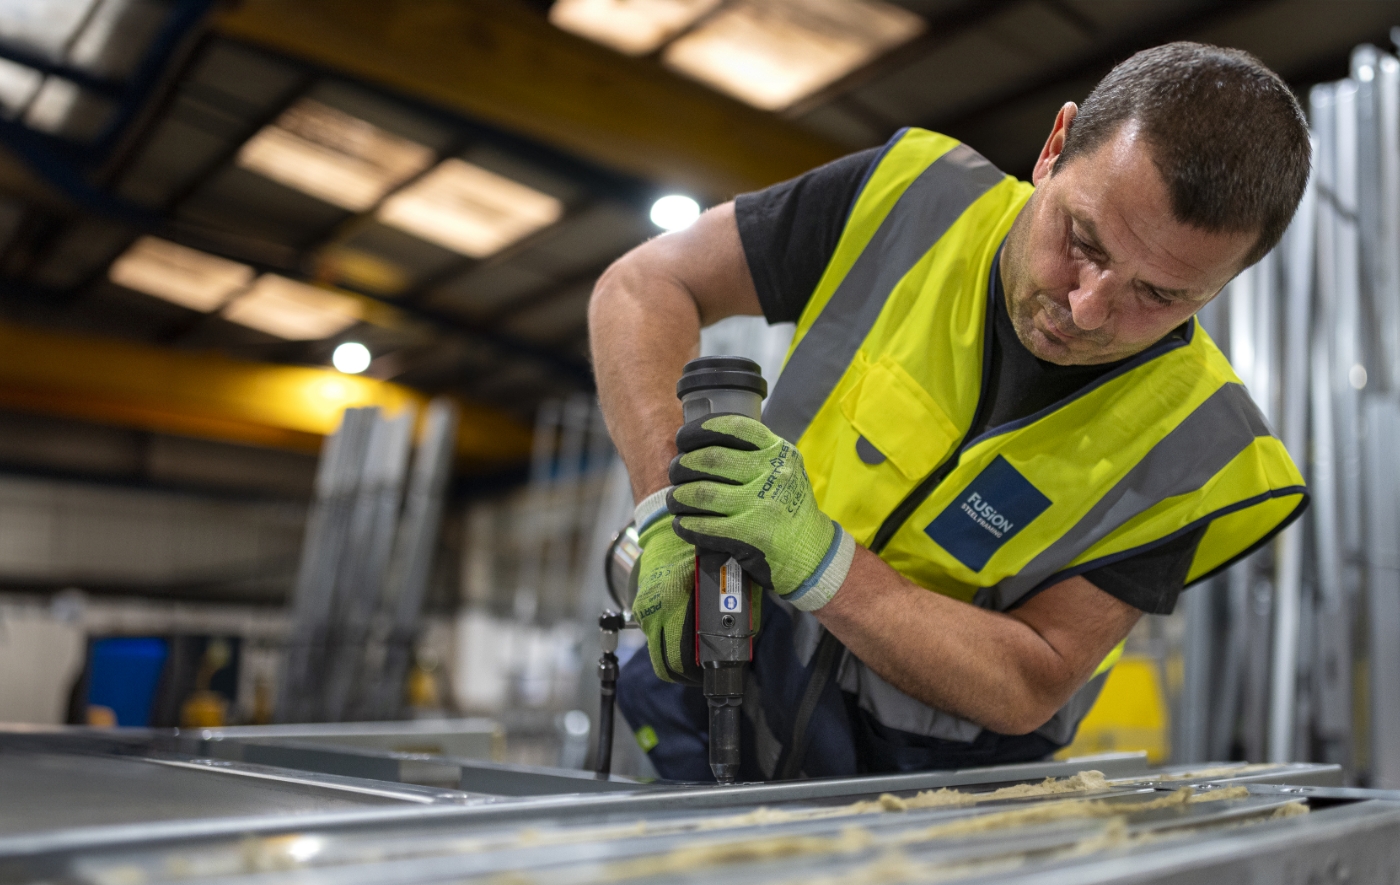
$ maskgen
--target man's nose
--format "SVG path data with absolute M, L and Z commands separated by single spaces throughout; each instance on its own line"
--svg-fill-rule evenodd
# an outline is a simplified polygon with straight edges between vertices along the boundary
M 1068 297 L 1070 308 L 1075 326 L 1080 330 L 1091 331 L 1101 328 L 1108 320 L 1112 312 L 1113 286 L 1107 275 L 1098 273 L 1086 268 L 1081 274 L 1076 288 L 1070 291 Z

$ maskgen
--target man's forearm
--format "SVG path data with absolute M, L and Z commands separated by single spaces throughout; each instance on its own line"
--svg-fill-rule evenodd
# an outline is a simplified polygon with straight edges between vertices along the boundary
M 601 407 L 612 438 L 629 473 L 636 501 L 667 485 L 667 468 L 676 451 L 673 434 L 683 421 L 674 386 L 686 361 L 698 354 L 700 321 L 694 301 L 678 283 L 658 274 L 648 274 L 643 263 L 623 260 L 608 270 L 598 282 L 589 309 L 590 342 Z
M 605 272 L 595 287 L 589 310 L 590 344 L 601 407 L 612 439 L 628 469 L 636 501 L 668 485 L 667 470 L 676 452 L 674 435 L 682 422 L 682 410 L 674 389 L 687 361 L 698 356 L 700 328 L 732 315 L 756 315 L 762 312 L 739 236 L 733 203 L 725 203 L 704 213 L 690 228 L 658 237 L 629 252 Z
M 1004 734 L 1029 733 L 1049 719 L 1087 679 L 1103 655 L 1131 628 L 1137 614 L 1108 605 L 1106 615 L 1082 626 L 1093 647 L 1066 653 L 1071 635 L 1080 646 L 1084 640 L 1073 624 L 1041 623 L 1033 618 L 984 610 L 914 585 L 865 548 L 859 548 L 845 583 L 830 603 L 816 612 L 820 621 L 877 674 L 911 697 Z M 1072 606 L 1087 593 L 1106 595 L 1079 578 L 1044 592 L 1059 591 Z M 1046 610 L 1047 599 L 1037 605 Z

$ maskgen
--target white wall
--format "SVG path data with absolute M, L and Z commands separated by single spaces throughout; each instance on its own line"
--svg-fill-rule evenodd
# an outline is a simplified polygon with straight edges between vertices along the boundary
M 182 583 L 231 582 L 235 585 L 288 579 L 294 571 L 306 510 L 297 504 L 243 500 L 51 479 L 0 475 L 0 581 L 7 583 L 128 585 L 137 590 Z
M 71 620 L 54 617 L 49 606 L 36 603 L 11 602 L 0 606 L 0 722 L 61 724 L 65 718 L 69 691 L 82 668 L 85 649 L 85 635 L 80 625 Z

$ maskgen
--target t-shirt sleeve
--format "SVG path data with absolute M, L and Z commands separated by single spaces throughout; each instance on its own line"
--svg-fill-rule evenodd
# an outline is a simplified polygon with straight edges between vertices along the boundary
M 1084 573 L 1083 577 L 1100 589 L 1120 600 L 1148 614 L 1170 614 L 1174 609 L 1179 595 L 1183 589 L 1199 543 L 1206 530 L 1204 526 L 1151 549 L 1112 564 Z
M 871 167 L 883 149 L 873 148 L 843 157 L 788 181 L 735 198 L 735 213 L 741 241 L 765 318 L 771 323 L 797 321 L 834 253 L 850 209 Z

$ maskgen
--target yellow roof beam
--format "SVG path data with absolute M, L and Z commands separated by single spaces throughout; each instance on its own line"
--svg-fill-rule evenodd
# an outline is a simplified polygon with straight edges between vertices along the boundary
M 687 187 L 697 194 L 720 200 L 785 179 L 844 154 L 846 150 L 781 118 L 753 108 L 673 74 L 649 60 L 627 57 L 555 28 L 541 16 L 509 0 L 244 0 L 222 15 L 217 25 L 224 33 L 425 98 L 588 159 L 656 182 Z
M 427 400 L 422 394 L 399 385 L 324 369 L 245 362 L 206 352 L 185 352 L 94 337 L 55 333 L 0 322 L 0 408 L 49 414 L 167 433 L 315 452 L 324 436 L 334 431 L 346 406 L 378 406 L 392 414 L 410 405 L 418 407 L 420 419 Z M 520 461 L 528 455 L 531 432 L 509 415 L 488 407 L 458 402 L 462 410 L 456 454 L 470 465 L 482 467 Z

